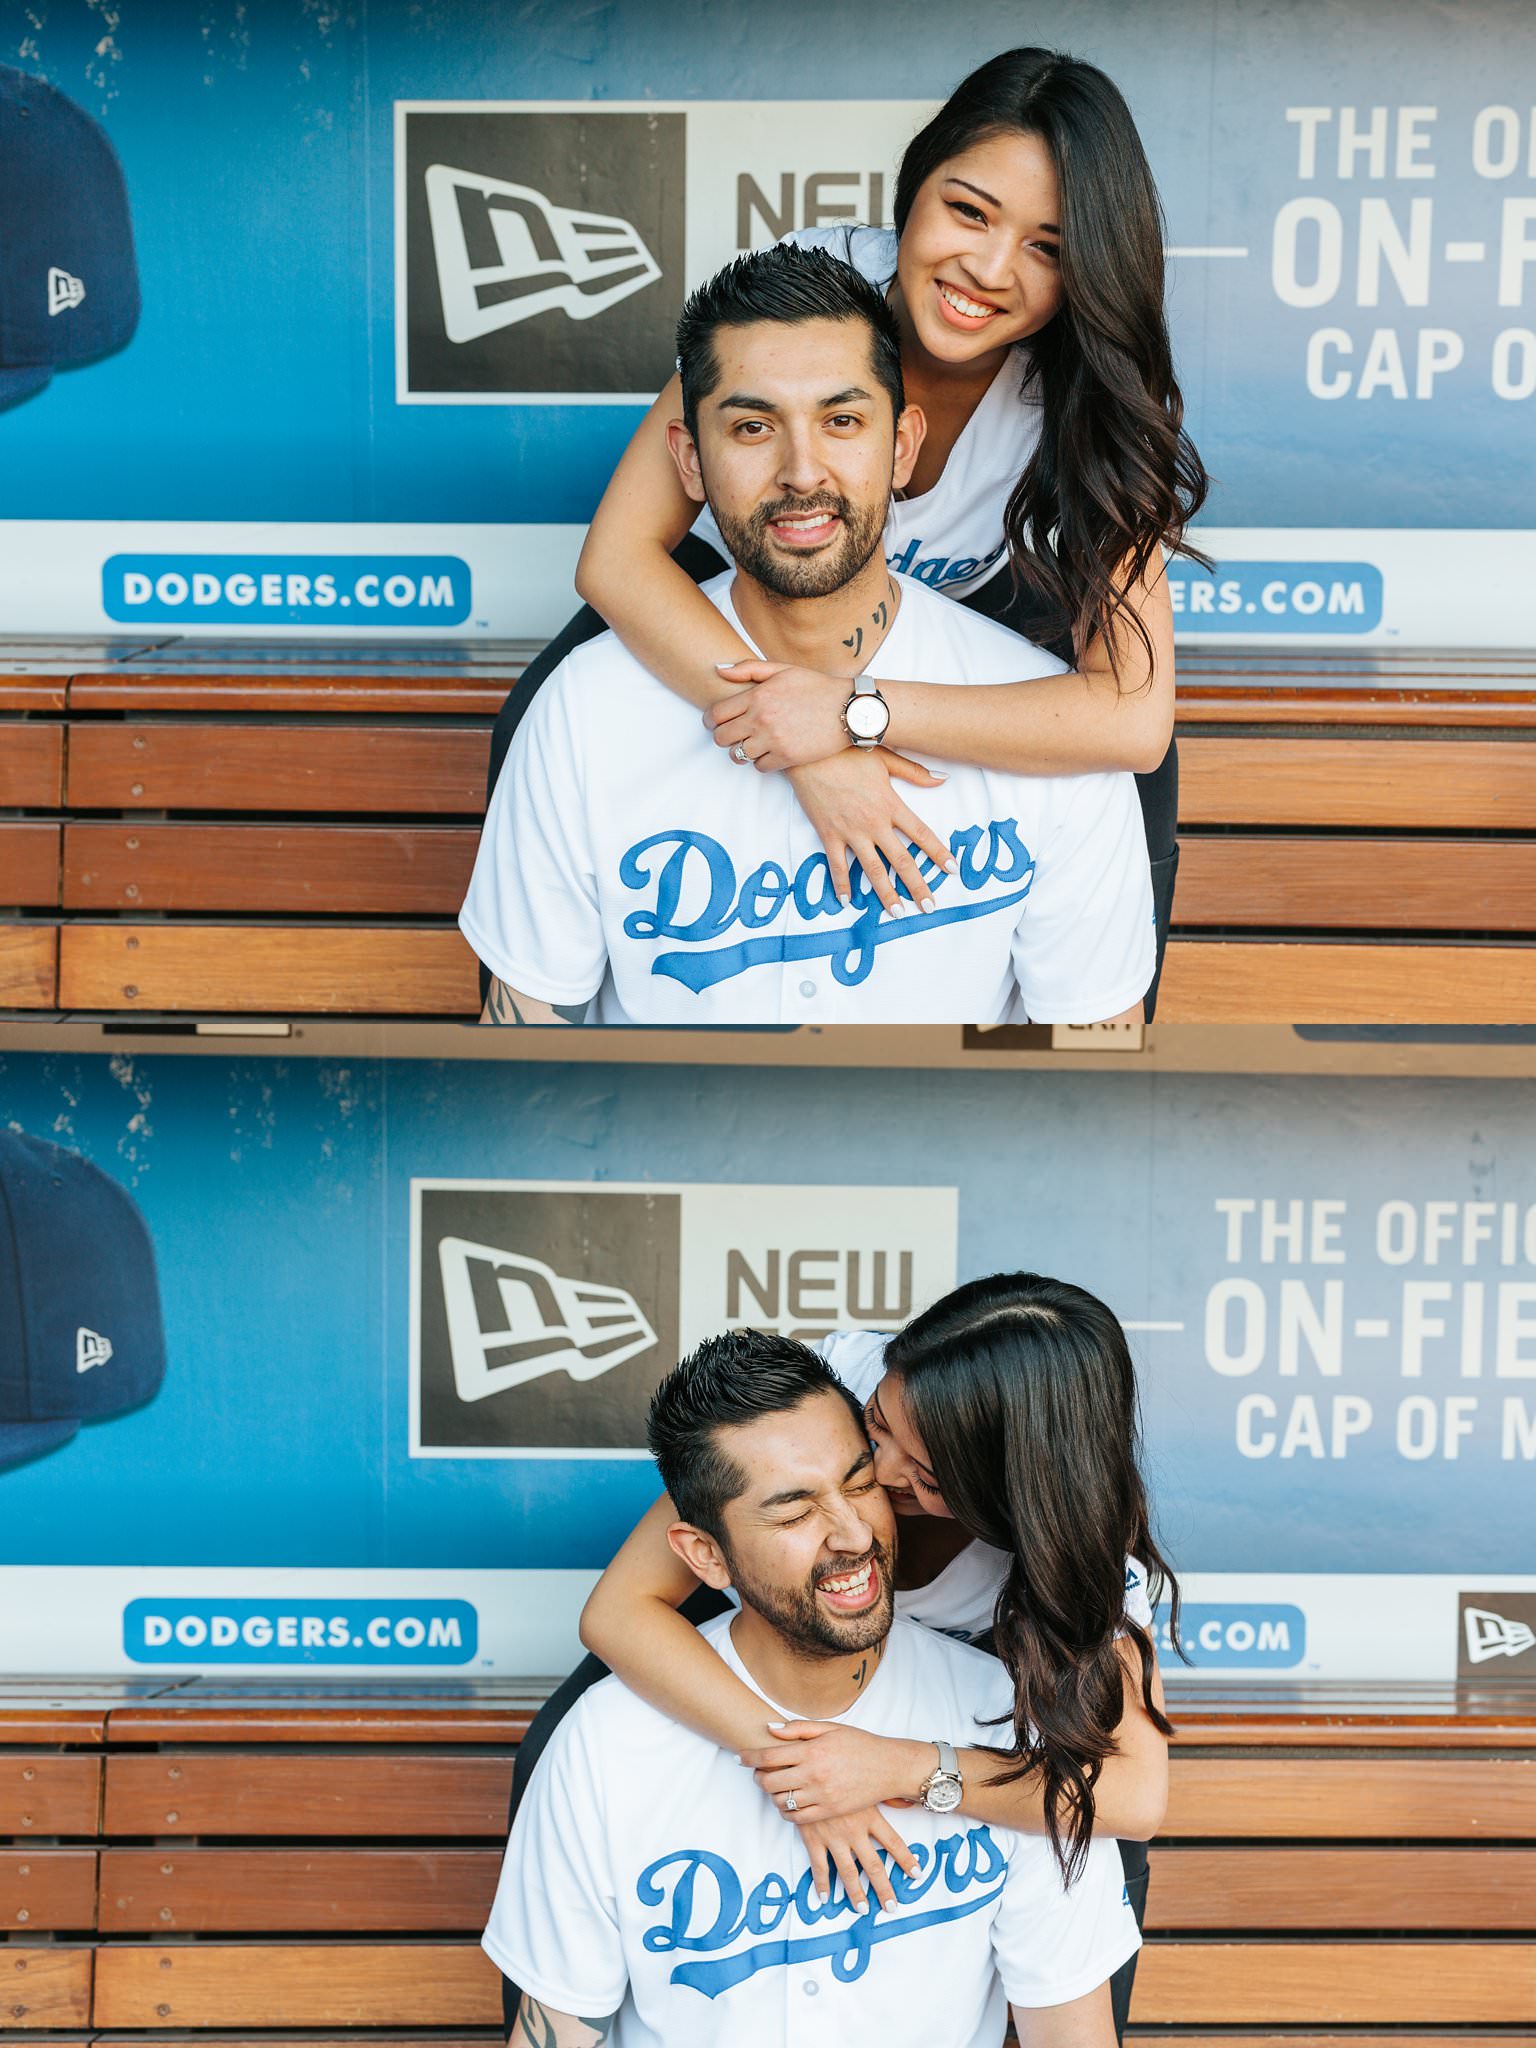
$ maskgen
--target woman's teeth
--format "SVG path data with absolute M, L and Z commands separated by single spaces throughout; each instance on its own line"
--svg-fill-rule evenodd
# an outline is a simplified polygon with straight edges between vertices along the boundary
M 997 307 L 970 299 L 948 284 L 940 282 L 938 288 L 947 303 L 965 318 L 983 318 L 997 313 Z

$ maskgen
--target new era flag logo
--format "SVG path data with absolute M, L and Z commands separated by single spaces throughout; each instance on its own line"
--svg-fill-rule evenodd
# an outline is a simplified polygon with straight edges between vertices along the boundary
M 86 295 L 85 285 L 81 279 L 58 267 L 52 267 L 48 273 L 48 289 L 49 313 L 51 318 L 82 303 Z
M 1467 1606 L 1464 1611 L 1467 1656 L 1470 1663 L 1479 1664 L 1498 1656 L 1517 1657 L 1536 1645 L 1536 1631 L 1524 1623 L 1512 1620 L 1491 1610 Z
M 536 1259 L 457 1237 L 444 1237 L 438 1245 L 454 1382 L 460 1401 L 475 1402 L 548 1373 L 562 1371 L 579 1382 L 594 1379 L 655 1344 L 657 1334 L 632 1295 L 619 1287 L 567 1279 Z
M 657 279 L 662 271 L 633 224 L 619 217 L 562 209 L 533 188 L 437 164 L 425 170 L 425 183 L 444 325 L 449 341 L 462 344 L 554 309 L 576 320 L 588 320 Z
M 76 1371 L 82 1374 L 108 1362 L 113 1357 L 113 1347 L 109 1339 L 83 1326 L 77 1330 Z

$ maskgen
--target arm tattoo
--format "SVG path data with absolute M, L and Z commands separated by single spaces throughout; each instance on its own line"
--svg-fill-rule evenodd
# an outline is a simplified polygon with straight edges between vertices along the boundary
M 538 2000 L 525 1993 L 518 2008 L 518 2039 L 536 2048 L 557 2048 L 557 2037 L 554 2025 L 547 2011 Z
M 617 2013 L 595 2017 L 586 2017 L 553 2012 L 526 1991 L 519 2005 L 515 2031 L 509 2038 L 509 2048 L 563 2048 L 597 2048 L 609 2038 Z M 569 2030 L 572 2025 L 590 2031 L 590 2040 L 584 2035 L 579 2045 Z M 562 2022 L 567 2030 L 562 2033 Z
M 550 1021 L 524 1014 L 521 1004 L 528 1001 L 497 977 L 492 977 L 486 1008 L 486 1020 L 496 1025 L 537 1027 Z M 565 1024 L 579 1024 L 585 1021 L 587 1005 L 583 1003 L 574 1005 L 550 1004 L 554 1018 Z
M 862 649 L 863 633 L 862 627 L 856 627 L 851 635 L 843 639 L 842 644 L 850 649 L 855 659 L 859 657 Z
M 489 1020 L 498 1025 L 523 1025 L 526 1021 L 518 1007 L 513 992 L 498 978 L 492 977 L 488 1000 Z

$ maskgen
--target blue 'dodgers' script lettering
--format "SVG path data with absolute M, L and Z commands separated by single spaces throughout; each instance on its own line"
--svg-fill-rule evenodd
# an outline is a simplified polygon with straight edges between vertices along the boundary
M 679 828 L 654 834 L 628 849 L 619 863 L 624 887 L 649 896 L 649 905 L 625 917 L 622 930 L 633 940 L 673 940 L 696 951 L 658 952 L 651 973 L 672 978 L 697 993 L 758 966 L 829 957 L 835 980 L 854 987 L 868 979 L 880 946 L 1010 908 L 1025 900 L 1035 877 L 1035 861 L 1021 839 L 1016 818 L 956 829 L 948 841 L 959 872 L 952 877 L 912 850 L 936 900 L 951 885 L 973 899 L 993 884 L 1008 892 L 940 906 L 931 913 L 890 920 L 861 868 L 852 868 L 850 906 L 838 902 L 825 853 L 809 856 L 791 876 L 779 863 L 767 860 L 741 880 L 728 849 L 708 834 Z M 761 931 L 788 909 L 802 923 L 838 922 L 829 929 L 773 933 L 718 945 L 732 930 Z M 680 914 L 685 892 L 696 909 L 688 916 Z M 900 882 L 897 894 L 912 901 Z
M 985 1825 L 931 1843 L 910 1844 L 918 1869 L 913 1877 L 888 1861 L 887 1874 L 897 1901 L 897 1914 L 886 1915 L 872 1891 L 864 1907 L 856 1907 L 837 1881 L 825 1905 L 817 1898 L 809 1868 L 794 1887 L 778 1872 L 767 1872 L 750 1891 L 727 1858 L 702 1849 L 672 1851 L 650 1864 L 637 1878 L 637 1896 L 644 1907 L 662 1906 L 667 1914 L 645 1930 L 642 1944 L 650 1953 L 688 1952 L 700 1959 L 677 1963 L 669 1981 L 697 1990 L 710 2000 L 761 1971 L 829 1958 L 835 1978 L 849 1983 L 865 1975 L 875 1947 L 980 1912 L 999 1896 L 1008 1867 L 1005 1856 Z M 926 1900 L 922 1912 L 900 1910 Z M 734 1946 L 745 1937 L 756 1937 L 748 1946 Z

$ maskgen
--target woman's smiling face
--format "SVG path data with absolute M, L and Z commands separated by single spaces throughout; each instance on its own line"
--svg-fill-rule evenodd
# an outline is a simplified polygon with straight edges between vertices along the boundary
M 1010 133 L 985 139 L 940 165 L 918 190 L 899 243 L 898 278 L 903 311 L 922 348 L 935 360 L 954 366 L 975 362 L 1041 330 L 1064 303 L 1059 261 L 1061 212 L 1059 180 L 1049 148 L 1039 136 Z
M 864 1406 L 864 1420 L 873 1450 L 875 1475 L 885 1490 L 896 1515 L 927 1515 L 947 1519 L 954 1519 L 942 1499 L 923 1442 L 914 1429 L 907 1412 L 900 1375 L 888 1370 Z

